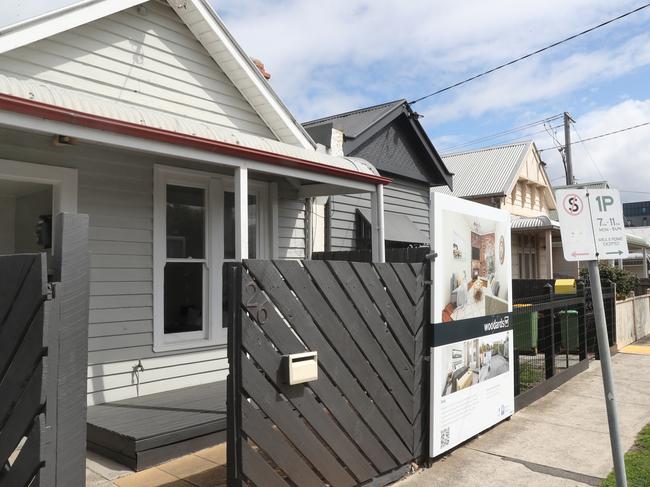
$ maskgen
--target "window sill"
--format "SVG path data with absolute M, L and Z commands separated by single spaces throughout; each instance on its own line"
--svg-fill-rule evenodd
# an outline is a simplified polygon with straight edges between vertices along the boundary
M 195 339 L 191 340 L 182 340 L 170 342 L 154 343 L 153 348 L 154 353 L 187 350 L 198 351 L 202 349 L 211 348 L 216 348 L 220 346 L 225 346 L 225 344 L 221 343 L 216 339 Z

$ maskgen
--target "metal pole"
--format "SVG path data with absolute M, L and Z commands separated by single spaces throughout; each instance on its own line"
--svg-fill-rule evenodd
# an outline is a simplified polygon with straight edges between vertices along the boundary
M 607 411 L 612 452 L 616 477 L 616 486 L 621 487 L 627 487 L 624 459 L 624 454 L 621 446 L 617 408 L 616 404 L 608 336 L 606 325 L 604 304 L 599 269 L 597 261 L 589 261 L 588 265 L 596 329 Z
M 573 121 L 568 112 L 564 112 L 564 129 L 565 143 L 564 147 L 566 170 L 566 184 L 570 185 L 574 184 L 575 180 L 574 180 L 572 164 L 571 146 L 570 123 Z
M 377 231 L 378 235 L 377 239 L 378 243 L 378 260 L 381 264 L 385 262 L 385 239 L 384 216 L 384 188 L 381 184 L 377 186 L 376 190 L 377 196 Z

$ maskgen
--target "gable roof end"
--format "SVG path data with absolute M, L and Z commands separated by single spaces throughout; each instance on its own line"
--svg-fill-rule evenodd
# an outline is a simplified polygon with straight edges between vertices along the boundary
M 280 141 L 310 149 L 315 148 L 315 143 L 300 124 L 296 121 L 268 83 L 229 32 L 217 14 L 205 0 L 167 0 L 169 4 L 198 40 Z M 154 0 L 86 0 L 4 28 L 0 30 L 0 54 L 26 45 L 127 9 Z
M 371 139 L 391 124 L 399 121 L 401 129 L 410 131 L 419 145 L 425 162 L 424 167 L 420 169 L 425 177 L 426 182 L 433 186 L 443 184 L 451 187 L 453 174 L 448 169 L 427 135 L 407 101 L 403 99 L 330 116 L 304 123 L 309 134 L 318 142 L 328 146 L 332 127 L 344 133 L 344 143 L 343 150 L 346 155 L 354 155 Z M 388 165 L 384 164 L 383 170 L 387 173 L 395 174 Z M 378 161 L 370 161 L 376 164 Z

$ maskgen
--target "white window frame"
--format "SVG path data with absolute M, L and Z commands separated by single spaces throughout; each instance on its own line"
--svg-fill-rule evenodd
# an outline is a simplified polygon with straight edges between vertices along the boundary
M 222 272 L 223 262 L 236 260 L 224 258 L 224 191 L 234 191 L 234 177 L 219 174 L 160 165 L 155 165 L 154 170 L 154 198 L 153 285 L 154 300 L 153 319 L 154 336 L 153 351 L 159 352 L 210 347 L 227 344 L 227 329 L 222 327 Z M 166 185 L 175 185 L 204 188 L 206 192 L 205 266 L 207 270 L 204 290 L 203 331 L 164 334 L 164 267 L 167 262 L 184 261 L 184 259 L 167 259 L 166 250 Z M 269 254 L 268 195 L 268 184 L 263 182 L 249 181 L 249 194 L 255 194 L 257 203 L 257 238 L 256 259 L 267 258 Z

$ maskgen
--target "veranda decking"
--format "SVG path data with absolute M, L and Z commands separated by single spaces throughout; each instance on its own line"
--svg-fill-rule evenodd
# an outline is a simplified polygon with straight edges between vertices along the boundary
M 226 382 L 217 382 L 92 406 L 88 408 L 87 429 L 88 448 L 125 465 L 135 470 L 141 470 L 179 456 L 223 442 L 226 436 Z

